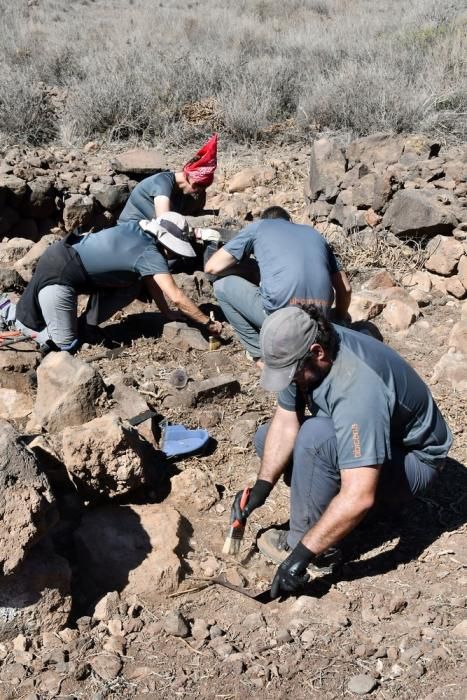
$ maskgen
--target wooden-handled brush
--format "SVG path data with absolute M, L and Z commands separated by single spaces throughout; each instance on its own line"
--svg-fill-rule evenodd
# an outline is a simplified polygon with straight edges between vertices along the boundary
M 228 533 L 223 546 L 222 553 L 227 554 L 238 555 L 245 530 L 246 520 L 240 520 L 236 518 L 234 513 L 232 513 L 230 525 Z M 243 511 L 248 501 L 250 490 L 247 486 L 242 493 L 240 504 L 240 509 Z

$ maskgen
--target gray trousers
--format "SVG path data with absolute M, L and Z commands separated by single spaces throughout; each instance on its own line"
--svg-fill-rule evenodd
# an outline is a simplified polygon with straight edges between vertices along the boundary
M 244 348 L 248 351 L 253 358 L 261 358 L 259 339 L 259 332 L 266 317 L 266 313 L 259 287 L 243 278 L 235 275 L 231 275 L 217 280 L 213 286 L 215 295 L 228 322 L 232 326 Z
M 17 320 L 15 326 L 26 335 L 30 335 L 41 345 L 50 339 L 62 350 L 71 350 L 78 344 L 77 304 L 78 295 L 73 288 L 62 285 L 49 285 L 40 291 L 38 297 L 43 317 L 46 323 L 46 328 L 39 333 L 27 328 Z M 86 314 L 86 319 L 90 325 L 97 325 L 107 320 L 117 311 L 123 308 L 134 300 L 141 291 L 141 283 L 139 282 L 129 287 L 100 290 L 92 296 L 97 298 L 98 303 L 93 304 L 91 311 Z M 14 312 L 10 310 L 10 322 Z
M 324 417 L 313 417 L 305 420 L 301 427 L 295 443 L 293 455 L 290 501 L 290 529 L 287 543 L 294 548 L 302 537 L 319 519 L 332 499 L 339 491 L 341 482 L 338 461 L 337 440 L 332 419 Z M 395 509 L 399 508 L 408 500 L 425 489 L 437 478 L 438 472 L 433 468 L 420 461 L 413 453 L 404 451 L 397 447 L 392 446 L 392 459 L 382 465 L 378 484 L 377 501 L 388 505 Z M 255 437 L 255 446 L 258 456 L 262 456 L 269 423 L 259 427 Z

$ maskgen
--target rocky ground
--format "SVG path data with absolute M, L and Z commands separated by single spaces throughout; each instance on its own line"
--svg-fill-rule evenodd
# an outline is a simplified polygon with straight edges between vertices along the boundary
M 106 325 L 102 345 L 84 346 L 77 357 L 53 353 L 40 364 L 31 346 L 1 351 L 0 502 L 0 698 L 127 698 L 152 697 L 238 698 L 250 693 L 265 698 L 330 698 L 368 694 L 376 698 L 464 698 L 466 619 L 466 447 L 465 418 L 467 313 L 462 291 L 465 251 L 465 175 L 454 157 L 436 162 L 437 182 L 449 182 L 448 188 L 430 186 L 428 170 L 437 154 L 419 151 L 417 158 L 386 140 L 397 156 L 385 156 L 383 173 L 391 169 L 392 180 L 378 180 L 379 168 L 359 154 L 343 160 L 330 144 L 314 144 L 306 200 L 302 191 L 311 154 L 295 150 L 227 153 L 207 206 L 221 211 L 207 220 L 222 225 L 239 225 L 270 202 L 287 206 L 299 222 L 312 220 L 333 239 L 354 279 L 353 320 L 372 323 L 385 340 L 407 358 L 430 385 L 456 439 L 440 483 L 399 516 L 361 525 L 344 544 L 345 563 L 339 575 L 314 580 L 301 597 L 265 603 L 204 580 L 218 576 L 254 595 L 268 589 L 275 569 L 261 558 L 255 547 L 256 535 L 271 524 L 288 522 L 288 488 L 280 482 L 265 506 L 251 517 L 238 559 L 221 554 L 232 497 L 245 483 L 253 483 L 258 464 L 251 442 L 255 429 L 271 415 L 275 399 L 258 388 L 258 374 L 226 327 L 224 345 L 214 352 L 198 331 L 162 322 L 155 310 L 136 302 Z M 170 462 L 161 452 L 160 420 L 208 429 L 212 439 L 205 455 Z M 0 260 L 24 280 L 32 266 L 22 258 L 50 232 L 35 228 L 36 243 L 15 233 L 0 243 Z M 199 304 L 213 305 L 209 282 L 199 273 L 177 279 Z M 394 197 L 418 196 L 423 225 L 408 222 L 408 211 Z M 126 420 L 150 408 L 158 415 L 134 428 Z M 173 371 L 183 367 L 189 380 L 185 388 L 177 389 Z M 55 214 L 50 226 L 65 226 L 62 216 Z M 9 193 L 9 215 L 20 206 Z M 404 219 L 407 236 L 397 229 Z M 450 201 L 437 200 L 440 189 Z

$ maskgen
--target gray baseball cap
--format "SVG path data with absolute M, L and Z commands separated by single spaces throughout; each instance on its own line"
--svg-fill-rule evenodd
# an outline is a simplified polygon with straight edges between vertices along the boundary
M 260 380 L 260 385 L 268 391 L 279 392 L 286 388 L 293 380 L 299 361 L 304 358 L 310 347 L 315 342 L 318 331 L 318 324 L 302 308 L 291 306 L 275 312 L 268 317 L 263 324 L 260 334 L 260 344 L 264 366 Z

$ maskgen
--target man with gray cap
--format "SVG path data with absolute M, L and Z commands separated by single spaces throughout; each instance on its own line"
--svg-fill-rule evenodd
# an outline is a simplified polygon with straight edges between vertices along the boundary
M 267 558 L 279 565 L 271 587 L 273 596 L 297 591 L 304 585 L 313 571 L 329 572 L 333 549 L 363 518 L 376 502 L 399 508 L 412 496 L 421 492 L 436 479 L 442 469 L 453 438 L 428 388 L 408 363 L 392 349 L 371 337 L 330 323 L 314 306 L 283 308 L 268 317 L 262 327 L 260 341 L 265 364 L 261 378 L 263 388 L 278 393 L 278 406 L 270 424 L 259 429 L 256 436 L 256 448 L 262 459 L 258 479 L 243 510 L 237 493 L 233 508 L 238 518 L 245 519 L 256 508 L 262 505 L 280 476 L 292 461 L 289 531 L 270 529 L 258 539 L 258 548 Z M 313 417 L 304 419 L 306 407 Z
M 196 255 L 189 241 L 187 223 L 184 217 L 174 212 L 167 212 L 157 219 L 127 222 L 108 229 L 80 236 L 73 234 L 49 247 L 40 259 L 31 281 L 16 306 L 7 299 L 0 299 L 0 319 L 34 338 L 44 348 L 73 351 L 79 346 L 77 310 L 78 294 L 90 294 L 85 318 L 88 328 L 92 329 L 143 294 L 154 300 L 163 314 L 170 319 L 173 315 L 168 306 L 165 296 L 187 317 L 205 326 L 211 335 L 218 335 L 222 329 L 220 322 L 213 322 L 177 287 L 169 270 L 168 261 L 175 257 L 192 257 Z

